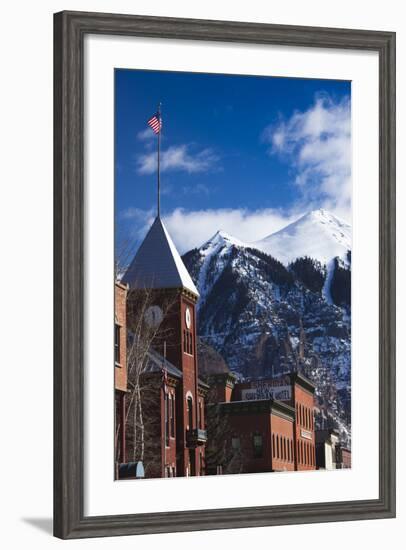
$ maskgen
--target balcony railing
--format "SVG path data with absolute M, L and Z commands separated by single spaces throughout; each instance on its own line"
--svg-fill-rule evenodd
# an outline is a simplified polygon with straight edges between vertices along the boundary
M 205 444 L 207 440 L 207 434 L 206 430 L 200 429 L 191 429 L 193 430 L 188 430 L 186 433 L 186 442 L 188 447 L 194 447 Z

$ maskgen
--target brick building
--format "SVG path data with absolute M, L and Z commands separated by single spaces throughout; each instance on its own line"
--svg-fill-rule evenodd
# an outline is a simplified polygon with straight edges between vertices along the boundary
M 123 278 L 123 282 L 129 286 L 127 301 L 127 325 L 134 338 L 143 339 L 139 327 L 144 327 L 150 338 L 148 345 L 148 360 L 140 378 L 143 387 L 142 402 L 144 411 L 143 422 L 148 422 L 149 434 L 145 439 L 144 464 L 146 477 L 162 477 L 203 475 L 205 471 L 205 449 L 206 437 L 204 413 L 207 386 L 199 379 L 196 342 L 196 304 L 199 294 L 176 249 L 159 215 L 151 227 Z
M 196 306 L 199 294 L 176 249 L 161 219 L 157 216 L 116 291 L 116 336 L 119 343 L 116 382 L 117 400 L 117 419 L 127 415 L 127 433 L 120 439 L 118 460 L 135 465 L 142 462 L 146 477 L 198 476 L 207 474 L 279 471 L 316 469 L 314 411 L 314 385 L 298 372 L 265 380 L 238 382 L 220 357 L 208 345 L 201 354 L 203 380 L 199 378 L 197 347 Z M 143 358 L 141 376 L 134 378 L 134 361 L 131 357 L 134 344 L 141 348 Z M 125 373 L 120 370 L 125 344 L 122 340 L 123 330 L 128 333 L 127 346 L 128 379 L 124 382 L 120 377 Z M 143 421 L 135 420 L 133 397 L 127 398 L 128 406 L 125 410 L 126 395 L 135 396 L 138 387 Z M 120 477 L 134 477 L 134 471 L 122 467 Z M 205 344 L 199 343 L 200 352 Z
M 115 286 L 115 316 L 114 339 L 114 370 L 115 392 L 115 461 L 117 465 L 126 461 L 126 436 L 125 429 L 126 423 L 125 419 L 127 387 L 128 376 L 127 375 L 127 351 L 126 349 L 127 337 L 126 314 L 127 286 L 116 281 Z
M 341 468 L 343 469 L 347 469 L 351 468 L 351 451 L 349 448 L 345 447 L 341 447 Z
M 210 382 L 213 388 L 210 394 L 213 402 L 208 405 L 208 410 L 213 409 L 226 420 L 227 428 L 219 437 L 224 437 L 225 451 L 223 455 L 224 461 L 219 470 L 223 473 L 279 471 L 296 470 L 316 470 L 315 449 L 314 401 L 314 385 L 301 374 L 294 373 L 267 380 L 253 381 L 237 383 L 232 373 L 223 373 L 212 376 Z M 216 439 L 215 429 L 212 433 L 208 426 L 208 437 Z M 215 473 L 212 467 L 210 473 Z

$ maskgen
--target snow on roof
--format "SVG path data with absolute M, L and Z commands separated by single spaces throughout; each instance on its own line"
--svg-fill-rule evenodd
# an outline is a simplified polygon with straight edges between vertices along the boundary
M 200 296 L 167 230 L 160 217 L 157 217 L 148 232 L 144 240 L 140 246 L 132 262 L 122 279 L 122 283 L 128 283 L 131 288 L 183 288 L 198 296 Z

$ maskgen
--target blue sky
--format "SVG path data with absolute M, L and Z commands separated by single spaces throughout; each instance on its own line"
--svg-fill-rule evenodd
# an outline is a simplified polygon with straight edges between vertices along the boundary
M 324 207 L 344 218 L 350 218 L 351 193 L 350 82 L 343 81 L 127 70 L 117 69 L 115 75 L 115 175 L 116 241 L 130 241 L 136 245 L 145 233 L 156 213 L 156 137 L 146 124 L 161 100 L 163 125 L 161 148 L 161 214 L 180 252 L 201 244 L 220 228 L 245 241 L 257 240 L 280 228 L 309 210 Z

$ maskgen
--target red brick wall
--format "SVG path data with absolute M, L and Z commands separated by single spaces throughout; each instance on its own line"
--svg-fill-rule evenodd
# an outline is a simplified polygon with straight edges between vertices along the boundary
M 126 309 L 127 287 L 116 282 L 115 287 L 115 324 L 119 326 L 119 347 L 120 351 L 119 362 L 115 362 L 115 389 L 123 391 L 127 391 L 127 367 L 126 356 L 127 352 L 126 347 Z
M 162 465 L 163 469 L 162 473 L 162 477 L 175 477 L 177 474 L 177 466 L 176 462 L 177 458 L 176 451 L 176 414 L 177 400 L 175 387 L 168 386 L 167 393 L 162 389 L 161 394 L 161 405 L 162 433 L 161 437 L 162 445 Z M 166 430 L 165 421 L 165 407 L 167 407 L 167 415 L 169 412 L 169 422 Z M 171 425 L 172 409 L 174 403 L 174 408 L 173 431 Z M 168 428 L 168 438 L 166 432 Z
M 315 450 L 314 415 L 314 394 L 303 388 L 296 382 L 293 389 L 294 404 L 296 411 L 295 433 L 296 445 L 296 464 L 297 470 L 316 470 Z
M 252 412 L 254 413 L 235 414 L 231 414 L 229 418 L 230 432 L 230 438 L 226 445 L 231 446 L 233 438 L 239 438 L 241 453 L 241 459 L 243 463 L 243 473 L 267 472 L 272 470 L 271 445 L 271 423 L 269 411 L 265 413 Z M 254 457 L 254 435 L 258 435 L 262 436 L 263 448 L 262 456 Z
M 234 384 L 230 384 L 227 380 L 227 375 L 214 377 L 208 381 L 211 388 L 210 395 L 211 402 L 219 403 L 226 402 L 230 402 L 232 399 L 235 400 L 234 395 Z
M 281 417 L 274 413 L 271 416 L 272 451 L 272 465 L 274 471 L 295 470 L 294 453 L 294 443 L 295 439 L 294 426 L 294 422 Z
M 197 473 L 200 469 L 202 449 L 195 450 L 192 468 L 189 463 L 192 455 L 186 443 L 186 430 L 197 428 L 198 410 L 198 400 L 197 381 L 198 377 L 196 335 L 196 320 L 195 301 L 181 292 L 173 292 L 173 304 L 170 312 L 166 317 L 162 331 L 168 334 L 167 345 L 167 360 L 183 372 L 183 377 L 176 392 L 176 423 L 177 457 L 176 470 L 178 476 L 183 476 L 192 469 Z M 161 456 L 165 455 L 163 469 L 173 461 L 174 451 L 163 446 Z M 193 401 L 192 416 L 192 424 L 189 428 L 187 399 L 190 395 Z M 157 295 L 156 304 L 168 299 L 169 294 L 161 290 Z M 185 315 L 188 306 L 191 316 L 191 327 L 187 330 Z M 186 329 L 189 333 L 189 344 L 186 350 L 184 344 L 184 333 Z M 163 404 L 161 404 L 162 413 L 164 413 Z M 162 422 L 164 422 L 164 414 L 162 414 Z
M 342 468 L 346 469 L 351 468 L 351 451 L 348 450 L 343 448 L 341 452 L 342 452 Z
M 227 445 L 232 447 L 232 439 L 235 438 L 239 439 L 241 454 L 241 458 L 243 465 L 242 472 L 247 472 L 251 473 L 258 472 L 294 470 L 293 450 L 294 432 L 294 427 L 293 420 L 289 420 L 274 413 L 266 412 L 260 413 L 253 411 L 252 413 L 236 414 L 231 414 L 229 418 L 230 432 L 229 440 Z M 254 436 L 258 435 L 262 437 L 262 456 L 255 456 Z M 288 451 L 287 442 L 289 443 L 291 447 Z M 276 444 L 277 440 L 280 443 L 279 448 Z M 275 447 L 272 446 L 275 441 Z
M 198 388 L 197 384 L 198 376 L 196 333 L 196 315 L 195 302 L 182 294 L 180 308 L 180 323 L 182 339 L 180 368 L 183 373 L 183 418 L 182 435 L 186 439 L 186 431 L 198 428 Z M 200 449 L 191 452 L 186 446 L 185 440 L 184 449 L 183 471 L 184 475 L 193 471 L 197 474 L 200 469 Z M 193 401 L 192 414 L 192 426 L 189 425 L 189 419 L 187 403 L 187 399 L 190 395 Z M 186 310 L 189 309 L 191 316 L 191 325 L 189 330 L 186 325 Z M 185 345 L 185 333 L 189 333 L 189 346 Z M 190 350 L 190 335 L 192 339 Z

